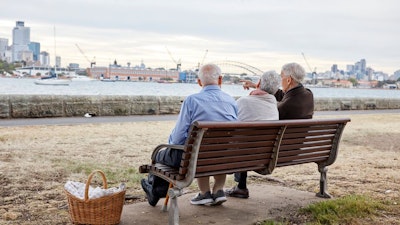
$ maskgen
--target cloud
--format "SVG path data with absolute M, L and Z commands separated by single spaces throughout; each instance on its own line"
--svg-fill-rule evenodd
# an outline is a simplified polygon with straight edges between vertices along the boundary
M 52 53 L 54 46 L 53 28 L 56 27 L 57 54 L 61 54 L 64 66 L 70 62 L 78 62 L 82 65 L 88 64 L 76 47 L 76 43 L 83 49 L 88 58 L 96 57 L 100 65 L 106 65 L 117 58 L 118 62 L 125 63 L 139 64 L 142 59 L 150 66 L 175 67 L 165 48 L 167 46 L 175 58 L 183 60 L 183 68 L 195 67 L 202 58 L 206 49 L 209 50 L 206 61 L 227 59 L 241 61 L 259 67 L 263 70 L 273 69 L 278 70 L 284 62 L 296 61 L 305 65 L 301 52 L 305 53 L 311 64 L 322 71 L 329 70 L 332 64 L 338 64 L 340 69 L 345 69 L 345 64 L 352 64 L 364 57 L 377 70 L 382 70 L 391 73 L 399 69 L 400 31 L 397 27 L 400 17 L 398 13 L 400 3 L 393 0 L 378 1 L 372 0 L 362 1 L 358 0 L 350 1 L 339 0 L 330 2 L 313 0 L 274 0 L 270 1 L 256 0 L 223 0 L 217 1 L 205 0 L 201 1 L 177 0 L 164 1 L 156 0 L 139 1 L 117 0 L 111 1 L 97 0 L 81 1 L 39 0 L 35 1 L 15 0 L 8 4 L 0 22 L 0 37 L 11 38 L 11 31 L 17 20 L 25 21 L 25 25 L 31 27 L 31 40 L 41 42 L 43 49 Z

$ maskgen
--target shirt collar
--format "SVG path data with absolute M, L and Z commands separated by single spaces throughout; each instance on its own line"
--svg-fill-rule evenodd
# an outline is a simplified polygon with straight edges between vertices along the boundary
M 220 90 L 220 87 L 217 85 L 206 85 L 208 86 L 204 86 L 201 91 L 202 92 L 210 90 Z

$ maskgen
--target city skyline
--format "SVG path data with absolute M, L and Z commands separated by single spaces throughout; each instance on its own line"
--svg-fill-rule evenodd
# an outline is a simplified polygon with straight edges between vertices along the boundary
M 116 60 L 121 64 L 139 65 L 142 59 L 147 66 L 172 68 L 176 66 L 167 51 L 169 50 L 175 61 L 181 60 L 183 70 L 196 67 L 205 57 L 205 62 L 224 60 L 240 61 L 257 67 L 264 71 L 273 69 L 279 71 L 283 64 L 294 61 L 302 64 L 309 73 L 310 71 L 302 56 L 303 51 L 311 68 L 321 72 L 328 71 L 334 63 L 341 70 L 346 70 L 346 66 L 355 63 L 361 59 L 367 59 L 367 66 L 391 75 L 400 68 L 400 46 L 398 42 L 400 35 L 396 25 L 400 18 L 397 12 L 400 7 L 398 1 L 337 1 L 330 3 L 321 3 L 315 0 L 309 1 L 273 1 L 265 2 L 256 0 L 228 1 L 211 2 L 173 1 L 166 2 L 153 0 L 144 2 L 116 1 L 112 2 L 107 1 L 85 2 L 75 1 L 47 3 L 43 1 L 32 2 L 19 0 L 8 3 L 0 23 L 0 38 L 12 39 L 12 31 L 16 21 L 24 21 L 26 26 L 31 28 L 31 41 L 41 43 L 41 51 L 49 52 L 54 63 L 54 52 L 61 57 L 63 66 L 73 63 L 79 63 L 81 67 L 90 67 L 89 63 L 75 45 L 79 45 L 89 60 L 95 60 L 99 66 L 106 66 Z

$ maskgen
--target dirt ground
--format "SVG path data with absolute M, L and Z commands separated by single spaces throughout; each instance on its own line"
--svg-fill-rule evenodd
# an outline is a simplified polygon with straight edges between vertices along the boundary
M 62 188 L 67 180 L 85 182 L 89 172 L 98 169 L 103 170 L 107 175 L 109 187 L 116 186 L 121 182 L 126 182 L 127 188 L 128 204 L 134 204 L 139 201 L 144 201 L 144 194 L 140 187 L 139 181 L 144 175 L 136 173 L 138 166 L 149 161 L 151 153 L 156 145 L 167 142 L 168 136 L 176 122 L 170 121 L 153 121 L 149 122 L 138 122 L 68 125 L 34 126 L 0 127 L 0 224 L 19 224 L 23 225 L 50 224 L 71 224 L 68 216 L 67 201 Z M 328 169 L 328 191 L 335 197 L 353 194 L 363 194 L 380 200 L 384 200 L 390 205 L 400 204 L 400 114 L 371 114 L 362 115 L 320 116 L 321 117 L 350 117 L 352 121 L 345 128 L 340 146 L 340 152 L 336 162 Z M 278 168 L 266 179 L 255 174 L 250 174 L 250 183 L 268 182 L 310 192 L 317 192 L 319 183 L 319 174 L 315 163 L 296 166 Z M 399 224 L 400 216 L 384 211 L 379 217 L 383 224 Z M 233 184 L 231 175 L 226 186 L 228 187 Z

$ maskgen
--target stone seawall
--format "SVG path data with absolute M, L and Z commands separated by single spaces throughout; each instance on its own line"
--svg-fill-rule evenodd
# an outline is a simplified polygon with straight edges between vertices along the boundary
M 0 98 L 0 119 L 23 118 L 60 117 L 67 117 L 82 116 L 87 113 L 94 114 L 97 116 L 118 116 L 176 114 L 179 113 L 180 107 L 184 97 L 170 96 L 74 96 L 30 95 L 2 95 Z M 400 99 L 385 99 L 363 98 L 315 98 L 315 111 L 357 110 L 392 109 L 400 109 Z

